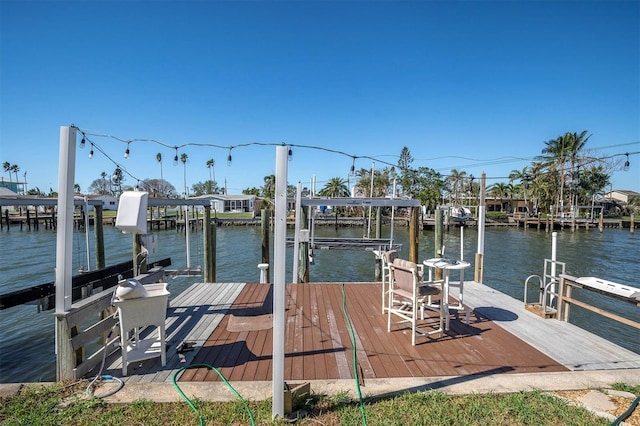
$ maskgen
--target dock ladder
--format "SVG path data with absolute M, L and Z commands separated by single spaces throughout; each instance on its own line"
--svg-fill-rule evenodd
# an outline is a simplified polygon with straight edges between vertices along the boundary
M 525 280 L 524 287 L 524 299 L 525 308 L 529 311 L 544 318 L 548 318 L 555 317 L 557 312 L 555 299 L 558 295 L 556 291 L 556 286 L 559 282 L 559 276 L 565 273 L 565 263 L 549 259 L 544 259 L 544 271 L 542 276 L 535 274 L 530 276 Z M 537 280 L 538 286 L 538 301 L 533 303 L 528 303 L 528 289 L 530 280 L 534 284 Z

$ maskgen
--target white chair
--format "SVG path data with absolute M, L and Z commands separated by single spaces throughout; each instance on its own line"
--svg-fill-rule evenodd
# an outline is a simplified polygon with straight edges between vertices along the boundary
M 442 336 L 444 331 L 445 315 L 444 305 L 440 304 L 436 307 L 426 304 L 425 299 L 442 293 L 442 282 L 433 282 L 423 283 L 419 266 L 412 262 L 401 259 L 395 259 L 390 265 L 390 277 L 388 301 L 388 332 L 393 324 L 409 323 L 412 331 L 412 346 L 416 341 L 416 336 L 425 336 L 436 334 Z M 424 320 L 424 308 L 438 312 L 438 321 L 433 330 L 427 331 L 417 326 L 418 316 L 418 310 L 420 310 L 420 319 Z M 399 317 L 400 321 L 392 322 L 392 315 Z
M 397 257 L 397 250 L 390 250 L 382 253 L 381 262 L 381 275 L 382 289 L 381 310 L 383 315 L 388 308 L 389 293 L 390 273 L 390 266 Z

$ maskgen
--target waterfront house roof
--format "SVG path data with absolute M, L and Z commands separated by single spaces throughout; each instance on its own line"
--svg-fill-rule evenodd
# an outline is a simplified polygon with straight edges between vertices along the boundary
M 604 194 L 603 198 L 608 199 L 612 199 L 626 203 L 629 203 L 632 199 L 636 199 L 640 198 L 640 193 L 630 190 L 613 190 Z

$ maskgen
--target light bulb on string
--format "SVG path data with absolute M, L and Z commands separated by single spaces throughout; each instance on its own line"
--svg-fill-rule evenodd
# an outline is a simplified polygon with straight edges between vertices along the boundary
M 288 161 L 292 161 L 293 152 L 291 147 L 289 147 L 288 152 Z
M 178 148 L 176 145 L 175 150 L 175 155 L 173 161 L 174 166 L 177 166 L 178 164 L 179 159 L 178 158 Z
M 129 146 L 129 142 L 127 142 L 127 147 L 124 154 L 124 158 L 127 159 L 129 158 L 130 152 Z
M 86 141 L 84 136 L 83 136 L 79 146 L 81 150 L 85 148 L 85 145 Z
M 227 165 L 230 166 L 231 166 L 232 162 L 232 158 L 231 151 L 232 147 L 231 149 L 230 147 L 229 152 L 227 159 Z
M 94 155 L 94 151 L 93 148 L 94 146 L 92 142 L 91 144 L 91 148 L 89 154 L 89 159 L 92 159 Z
M 629 154 L 627 153 L 625 153 L 626 157 L 626 160 L 624 164 L 623 169 L 624 171 L 628 171 L 630 166 L 629 158 Z

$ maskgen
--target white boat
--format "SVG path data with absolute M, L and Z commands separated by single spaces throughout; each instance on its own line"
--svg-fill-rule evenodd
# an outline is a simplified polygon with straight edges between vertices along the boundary
M 450 216 L 451 220 L 455 221 L 462 222 L 473 219 L 471 212 L 469 209 L 463 206 L 450 206 Z

